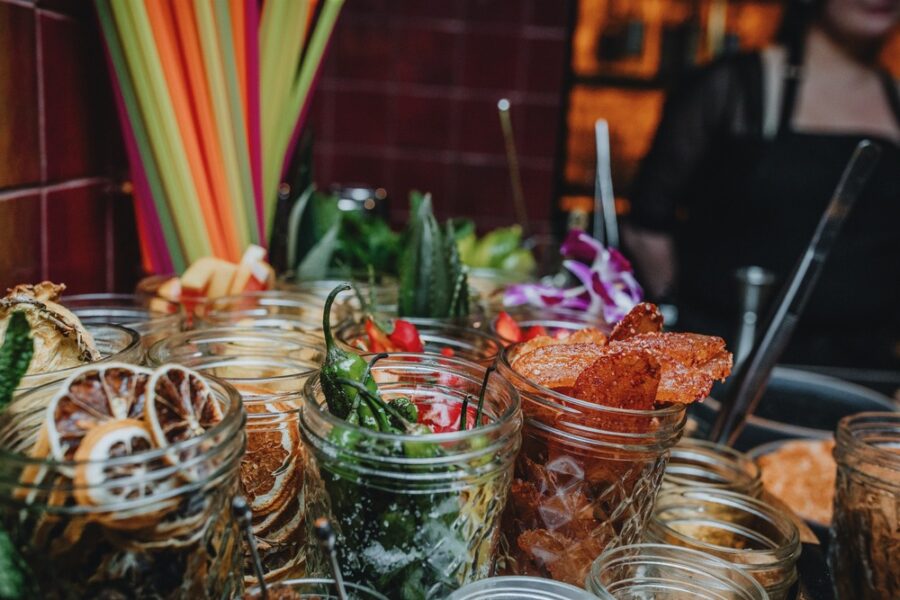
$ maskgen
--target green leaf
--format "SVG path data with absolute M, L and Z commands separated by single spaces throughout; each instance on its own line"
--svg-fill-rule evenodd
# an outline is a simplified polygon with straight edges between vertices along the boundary
M 29 597 L 35 597 L 28 590 L 28 576 L 29 570 L 27 565 L 6 532 L 0 529 L 0 600 L 11 600 Z
M 33 339 L 30 334 L 30 326 L 24 313 L 17 311 L 11 314 L 6 330 L 3 343 L 0 347 L 0 412 L 4 409 L 12 399 L 13 394 L 27 370 L 32 358 L 34 349 Z
M 304 214 L 315 189 L 314 183 L 304 190 L 290 211 L 287 234 L 287 265 L 291 268 L 295 268 L 299 259 L 298 254 L 298 243 L 301 236 L 300 227 L 302 223 L 302 218 Z
M 297 267 L 296 272 L 297 278 L 302 280 L 323 279 L 327 278 L 328 273 L 334 253 L 340 228 L 340 214 L 339 219 L 309 251 Z
M 510 227 L 494 229 L 479 240 L 469 264 L 474 267 L 491 268 L 500 268 L 504 259 L 521 246 L 521 227 L 516 224 Z

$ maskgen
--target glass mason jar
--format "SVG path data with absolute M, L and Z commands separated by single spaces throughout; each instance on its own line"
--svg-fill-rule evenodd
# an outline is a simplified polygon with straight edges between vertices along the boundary
M 132 329 L 121 325 L 85 323 L 85 328 L 92 336 L 101 355 L 101 359 L 91 364 L 107 362 L 120 362 L 132 364 L 141 364 L 144 357 L 144 350 L 142 346 L 140 334 Z M 16 391 L 17 395 L 44 385 L 65 379 L 84 364 L 64 369 L 27 375 L 22 378 Z
M 680 546 L 708 553 L 734 564 L 755 578 L 762 585 L 773 600 L 785 599 L 798 578 L 796 565 L 801 549 L 798 529 L 789 516 L 782 511 L 759 500 L 745 495 L 720 490 L 696 488 L 675 488 L 661 491 L 657 497 L 654 511 L 645 535 L 646 541 Z
M 309 364 L 321 364 L 324 358 L 324 347 L 320 339 L 312 335 L 271 330 L 258 330 L 247 328 L 213 328 L 183 332 L 156 343 L 147 353 L 148 364 L 159 365 L 169 362 L 175 362 L 183 364 L 192 359 L 198 359 L 209 356 L 224 357 L 261 356 L 284 359 Z
M 373 587 L 389 597 L 441 599 L 460 586 L 491 574 L 498 540 L 500 516 L 507 496 L 514 458 L 520 446 L 521 417 L 518 394 L 507 381 L 495 374 L 489 378 L 484 399 L 485 422 L 478 428 L 421 435 L 399 435 L 376 432 L 349 424 L 327 412 L 318 376 L 308 379 L 301 419 L 301 432 L 310 457 L 304 488 L 308 524 L 320 516 L 328 516 L 336 530 L 339 561 L 346 579 Z M 384 400 L 405 396 L 419 406 L 420 418 L 455 429 L 464 399 L 470 398 L 468 414 L 472 417 L 486 369 L 469 361 L 417 354 L 397 354 L 374 363 L 372 372 Z M 318 546 L 312 546 L 309 553 L 323 562 Z
M 679 547 L 657 544 L 635 544 L 607 550 L 593 563 L 586 585 L 587 589 L 603 600 L 641 600 L 647 598 L 658 600 L 766 600 L 769 596 L 759 583 L 744 571 L 732 564 L 703 552 Z
M 268 598 L 283 598 L 287 600 L 305 599 L 316 600 L 341 600 L 335 588 L 335 579 L 295 579 L 283 581 L 276 584 L 267 586 Z M 344 582 L 344 587 L 347 593 L 348 600 L 388 600 L 386 597 L 369 588 L 352 583 Z M 245 594 L 243 600 L 261 600 L 262 596 L 258 587 L 250 588 Z
M 838 466 L 833 518 L 830 532 L 829 561 L 838 600 L 870 600 L 900 597 L 900 490 L 900 414 L 869 412 L 845 417 L 839 422 L 834 453 Z
M 314 294 L 278 291 L 265 291 L 248 293 L 208 300 L 198 311 L 197 326 L 202 328 L 219 327 L 241 327 L 275 329 L 321 334 L 324 308 L 324 300 Z M 350 317 L 352 311 L 342 302 L 336 301 L 332 308 L 332 323 L 339 323 Z
M 476 362 L 486 367 L 494 362 L 500 348 L 500 344 L 497 338 L 482 330 L 435 319 L 405 319 L 415 325 L 418 330 L 425 349 L 425 353 L 456 357 Z M 363 323 L 347 321 L 335 330 L 335 339 L 347 350 L 355 352 L 368 352 L 365 350 L 368 339 Z
M 650 411 L 611 408 L 565 395 L 534 383 L 514 370 L 510 362 L 516 350 L 515 346 L 502 350 L 498 360 L 500 373 L 514 385 L 521 395 L 524 418 L 522 450 L 517 458 L 514 478 L 503 522 L 505 544 L 504 571 L 509 574 L 540 575 L 575 585 L 582 585 L 593 560 L 607 548 L 639 541 L 651 512 L 654 498 L 660 486 L 670 450 L 680 438 L 685 422 L 685 406 L 675 405 Z
M 220 423 L 200 436 L 167 447 L 129 455 L 92 460 L 57 461 L 33 456 L 42 439 L 47 404 L 60 387 L 59 383 L 45 385 L 15 400 L 0 417 L 0 521 L 30 572 L 26 579 L 33 588 L 26 597 L 54 598 L 109 598 L 130 597 L 170 599 L 193 598 L 224 599 L 241 593 L 239 529 L 229 506 L 237 490 L 238 466 L 245 447 L 244 414 L 237 391 L 226 383 L 209 379 L 210 388 L 224 415 Z M 90 477 L 99 469 L 100 482 L 92 483 Z
M 536 577 L 505 576 L 485 579 L 468 584 L 450 595 L 446 600 L 596 600 L 596 596 L 579 587 L 552 580 Z
M 550 337 L 556 337 L 587 328 L 595 328 L 608 334 L 611 329 L 601 316 L 581 311 L 570 309 L 526 307 L 513 307 L 505 310 L 517 323 L 523 332 L 532 327 L 542 327 Z M 519 341 L 504 338 L 497 330 L 497 315 L 490 318 L 489 330 L 503 342 L 505 346 Z
M 102 293 L 63 296 L 60 303 L 74 313 L 84 324 L 99 323 L 108 323 L 127 326 L 140 334 L 143 346 L 147 349 L 160 339 L 180 331 L 184 324 L 184 314 L 180 304 L 158 297 L 150 297 L 133 294 L 113 294 Z
M 744 454 L 724 445 L 691 438 L 684 438 L 673 448 L 663 479 L 663 487 L 711 488 L 731 491 L 758 498 L 762 490 L 761 472 L 756 463 Z
M 242 493 L 249 503 L 253 515 L 252 526 L 267 583 L 305 575 L 306 527 L 304 523 L 300 491 L 306 460 L 299 432 L 299 414 L 302 404 L 302 392 L 306 379 L 321 367 L 325 348 L 312 347 L 308 359 L 294 359 L 277 355 L 279 347 L 287 355 L 296 344 L 296 340 L 285 335 L 251 334 L 256 341 L 264 339 L 276 355 L 247 351 L 236 355 L 219 353 L 227 347 L 219 343 L 197 344 L 195 332 L 160 342 L 153 350 L 150 362 L 155 366 L 167 362 L 175 362 L 230 383 L 240 392 L 247 417 L 247 450 L 241 461 L 240 478 Z M 257 583 L 249 547 L 244 547 L 244 583 L 251 585 Z M 235 331 L 232 339 L 240 339 L 241 331 Z M 193 340 L 182 347 L 184 337 Z

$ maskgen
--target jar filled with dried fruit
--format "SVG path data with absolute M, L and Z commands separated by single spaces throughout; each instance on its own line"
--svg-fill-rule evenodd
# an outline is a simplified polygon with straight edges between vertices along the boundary
M 900 597 L 900 481 L 900 414 L 870 412 L 846 417 L 838 424 L 834 454 L 838 465 L 833 519 L 830 533 L 829 560 L 838 599 L 870 600 Z
M 253 513 L 252 526 L 267 582 L 305 575 L 305 546 L 306 532 L 300 496 L 305 459 L 298 423 L 305 381 L 321 367 L 324 349 L 310 340 L 274 331 L 257 332 L 237 329 L 229 331 L 209 330 L 176 336 L 157 344 L 151 351 L 151 364 L 174 362 L 229 382 L 240 392 L 247 415 L 247 450 L 241 462 L 240 475 L 242 489 Z M 249 548 L 244 547 L 244 579 L 248 586 L 256 582 Z
M 564 394 L 534 383 L 510 366 L 508 352 L 503 352 L 498 369 L 520 391 L 525 419 L 522 450 L 519 455 L 503 524 L 506 556 L 503 569 L 506 573 L 548 577 L 576 585 L 582 585 L 593 560 L 608 547 L 639 541 L 661 482 L 670 448 L 676 444 L 682 432 L 685 420 L 685 406 L 678 404 L 654 410 L 635 410 L 605 406 Z
M 762 489 L 760 468 L 747 456 L 727 446 L 702 440 L 684 438 L 673 448 L 663 479 L 663 487 L 711 488 L 731 491 L 751 496 L 758 497 Z
M 498 538 L 500 517 L 508 491 L 513 462 L 520 445 L 521 417 L 518 394 L 506 380 L 469 361 L 418 354 L 395 354 L 371 364 L 371 374 L 378 387 L 371 399 L 375 408 L 390 405 L 391 417 L 403 433 L 373 430 L 331 413 L 318 376 L 308 380 L 300 428 L 311 459 L 304 486 L 307 522 L 326 515 L 336 529 L 339 560 L 345 579 L 370 586 L 391 598 L 441 599 L 462 585 L 491 575 Z M 320 554 L 317 546 L 310 554 Z
M 655 507 L 645 535 L 646 541 L 685 547 L 711 554 L 736 565 L 758 580 L 773 600 L 781 600 L 787 597 L 798 576 L 796 565 L 801 549 L 798 528 L 784 512 L 752 497 L 722 490 L 697 488 L 665 489 L 657 497 Z
M 173 365 L 153 371 L 120 363 L 84 368 L 63 383 L 36 389 L 13 402 L 0 418 L 0 519 L 13 547 L 20 551 L 25 582 L 32 587 L 23 597 L 72 598 L 150 597 L 163 599 L 232 597 L 241 591 L 239 530 L 229 508 L 237 489 L 238 466 L 245 447 L 244 412 L 235 388 Z
M 680 547 L 657 544 L 633 544 L 606 551 L 593 564 L 585 587 L 603 600 L 630 600 L 640 598 L 654 598 L 702 600 L 768 600 L 768 595 L 758 582 L 741 569 L 730 563 L 705 553 Z

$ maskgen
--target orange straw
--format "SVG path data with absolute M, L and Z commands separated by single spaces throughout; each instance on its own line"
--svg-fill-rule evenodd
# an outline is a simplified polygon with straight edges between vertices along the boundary
M 188 88 L 179 60 L 174 29 L 162 4 L 158 2 L 146 2 L 147 11 L 174 109 L 177 122 L 193 180 L 196 187 L 198 199 L 214 256 L 226 258 L 237 250 L 228 248 L 212 194 L 191 113 Z
M 213 118 L 213 113 L 195 20 L 191 3 L 178 0 L 169 0 L 169 16 L 176 26 L 186 73 L 186 78 L 191 81 L 193 114 L 200 137 L 206 167 L 212 191 L 217 213 L 221 216 L 223 229 L 228 249 L 227 259 L 235 262 L 239 260 L 243 250 L 240 246 L 237 234 L 237 227 L 232 209 L 231 194 L 227 181 L 218 133 Z
M 231 0 L 229 7 L 232 23 L 232 34 L 237 72 L 242 108 L 244 115 L 244 122 L 247 122 L 248 105 L 247 100 L 247 79 L 245 25 L 245 15 L 244 0 Z

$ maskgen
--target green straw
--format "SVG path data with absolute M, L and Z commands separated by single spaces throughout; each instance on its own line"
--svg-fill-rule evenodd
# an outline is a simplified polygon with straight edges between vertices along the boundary
M 249 145 L 241 98 L 232 32 L 232 24 L 228 2 L 220 1 L 214 3 L 220 51 L 223 57 L 224 71 L 230 106 L 231 126 L 235 142 L 240 175 L 243 208 L 249 228 L 250 242 L 259 244 L 259 231 L 255 206 L 253 184 L 249 153 Z
M 295 126 L 305 102 L 326 46 L 332 32 L 344 0 L 323 0 L 324 4 L 311 36 L 309 45 L 304 55 L 299 74 L 291 92 L 289 104 L 283 113 L 281 125 L 278 130 L 278 139 L 274 154 L 278 160 L 268 160 L 265 166 L 269 172 L 267 179 L 273 187 L 277 185 L 286 152 Z M 267 227 L 271 225 L 276 203 L 274 194 L 265 198 L 266 218 Z
M 176 123 L 173 108 L 167 94 L 167 88 L 143 3 L 129 0 L 115 0 L 111 4 L 135 83 L 150 135 L 150 140 L 161 171 L 163 183 L 187 259 L 191 261 L 211 253 L 211 248 Z
M 133 82 L 127 67 L 122 46 L 114 24 L 109 0 L 95 0 L 99 21 L 105 37 L 120 89 L 139 152 L 144 171 L 151 193 L 173 268 L 180 273 L 187 267 L 181 246 L 168 207 L 158 168 L 149 142 L 147 130 L 138 105 Z
M 245 249 L 250 243 L 251 233 L 245 207 L 252 201 L 252 195 L 242 199 L 242 188 L 236 138 L 233 134 L 229 112 L 228 95 L 212 9 L 208 1 L 198 0 L 193 3 L 196 18 L 212 105 L 222 151 L 228 185 L 232 192 L 232 209 L 236 223 L 239 245 Z

